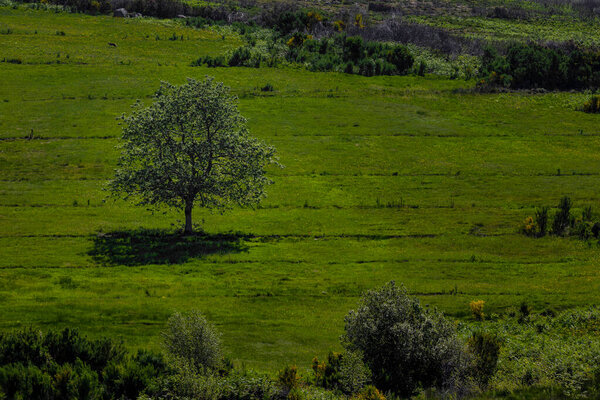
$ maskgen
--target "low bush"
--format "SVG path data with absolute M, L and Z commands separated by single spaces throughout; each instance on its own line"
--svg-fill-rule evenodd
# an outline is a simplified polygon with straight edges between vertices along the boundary
M 473 374 L 479 385 L 482 389 L 486 389 L 497 368 L 501 345 L 500 341 L 496 335 L 482 332 L 475 332 L 468 341 L 468 346 L 471 353 L 473 354 L 474 374 Z
M 278 382 L 281 386 L 286 392 L 286 393 L 291 391 L 298 387 L 300 379 L 297 368 L 294 364 L 294 366 L 287 366 L 279 372 L 278 378 Z
M 197 310 L 193 310 L 183 314 L 176 312 L 169 318 L 166 330 L 162 333 L 164 346 L 169 356 L 176 360 L 187 363 L 198 371 L 215 370 L 222 364 L 221 344 L 220 335 L 209 321 Z
M 572 205 L 571 199 L 565 195 L 560 201 L 558 207 L 558 211 L 554 217 L 552 228 L 552 233 L 555 235 L 560 236 L 568 234 L 568 230 L 572 223 L 570 212 Z
M 589 100 L 585 102 L 581 108 L 581 111 L 588 113 L 600 113 L 600 96 L 596 95 L 593 95 Z
M 268 83 L 260 89 L 262 90 L 260 91 L 267 92 L 273 92 L 274 90 L 274 88 L 272 84 Z
M 477 321 L 482 321 L 484 318 L 484 311 L 483 313 L 485 301 L 481 300 L 475 300 L 470 302 L 469 306 L 472 314 Z
M 351 399 L 360 400 L 386 400 L 386 399 L 385 395 L 380 392 L 375 386 L 370 385 L 365 387 Z
M 339 372 L 338 374 L 341 391 L 347 394 L 353 394 L 357 393 L 364 388 L 366 383 L 370 382 L 371 378 L 371 372 L 365 364 L 361 353 L 357 352 L 348 351 L 342 355 L 339 367 Z
M 355 394 L 364 387 L 366 383 L 370 381 L 371 373 L 364 363 L 361 353 L 357 352 L 348 351 L 344 353 L 330 352 L 326 361 L 321 362 L 315 357 L 313 360 L 312 368 L 314 372 L 314 381 L 315 385 L 331 390 L 338 391 L 348 394 Z
M 538 229 L 537 235 L 540 237 L 546 236 L 548 229 L 548 211 L 549 211 L 548 207 L 543 207 L 535 211 L 535 224 Z

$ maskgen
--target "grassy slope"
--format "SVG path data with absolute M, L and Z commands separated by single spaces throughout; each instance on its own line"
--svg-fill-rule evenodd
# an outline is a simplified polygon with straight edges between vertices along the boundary
M 0 58 L 20 58 L 25 64 L 0 63 L 0 295 L 1 329 L 24 326 L 78 326 L 90 335 L 121 334 L 130 346 L 158 346 L 158 332 L 171 311 L 199 307 L 220 327 L 231 356 L 252 366 L 273 370 L 293 361 L 307 366 L 312 356 L 337 347 L 345 312 L 355 305 L 361 291 L 392 279 L 405 283 L 411 292 L 457 317 L 466 317 L 469 300 L 484 298 L 490 311 L 499 311 L 525 300 L 537 308 L 562 308 L 599 301 L 598 247 L 567 239 L 528 239 L 516 233 L 519 223 L 539 205 L 557 203 L 560 195 L 571 195 L 577 205 L 598 205 L 598 117 L 573 111 L 585 96 L 571 93 L 535 95 L 475 95 L 452 92 L 471 83 L 416 77 L 363 77 L 285 69 L 206 69 L 187 66 L 200 55 L 220 53 L 238 44 L 234 36 L 183 29 L 168 22 L 117 19 L 0 8 L 0 28 L 10 27 L 15 33 L 0 36 Z M 233 88 L 253 133 L 278 148 L 284 168 L 270 171 L 276 183 L 260 210 L 235 210 L 224 215 L 197 212 L 196 218 L 211 234 L 232 231 L 253 235 L 240 246 L 233 243 L 223 255 L 208 247 L 204 255 L 191 248 L 176 265 L 161 264 L 160 253 L 145 256 L 160 263 L 133 262 L 134 266 L 104 265 L 89 255 L 94 250 L 110 258 L 111 254 L 136 256 L 126 244 L 101 242 L 97 233 L 139 228 L 168 228 L 182 216 L 173 212 L 150 212 L 122 202 L 105 201 L 101 189 L 116 163 L 119 126 L 115 118 L 139 98 L 146 102 L 161 80 L 180 83 L 187 77 L 200 78 L 209 73 Z M 269 81 L 277 92 L 265 94 L 257 90 Z M 183 41 L 165 40 L 174 33 L 185 36 Z M 35 140 L 23 140 L 33 130 Z

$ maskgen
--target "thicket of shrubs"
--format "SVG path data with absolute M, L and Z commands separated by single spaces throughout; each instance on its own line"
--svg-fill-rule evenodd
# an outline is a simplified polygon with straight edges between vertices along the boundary
M 313 359 L 311 375 L 303 377 L 296 366 L 284 367 L 275 378 L 236 368 L 223 356 L 219 332 L 198 312 L 176 313 L 169 319 L 163 335 L 164 355 L 145 351 L 129 354 L 120 343 L 108 339 L 90 340 L 69 329 L 44 333 L 31 329 L 0 335 L 0 399 L 46 399 L 237 400 L 294 400 L 327 399 L 380 400 L 409 397 L 424 392 L 433 398 L 457 398 L 480 393 L 492 387 L 498 389 L 526 387 L 535 384 L 554 388 L 572 397 L 593 398 L 600 393 L 600 347 L 598 343 L 582 340 L 565 341 L 565 334 L 573 330 L 580 332 L 596 329 L 600 316 L 600 308 L 564 313 L 557 317 L 549 311 L 535 316 L 527 305 L 522 306 L 518 319 L 500 320 L 494 315 L 484 331 L 482 325 L 455 325 L 434 309 L 424 307 L 403 288 L 391 282 L 378 289 L 365 293 L 357 309 L 347 314 L 342 342 L 344 353 L 330 353 L 326 360 Z
M 161 355 L 141 350 L 134 354 L 127 354 L 122 344 L 109 339 L 89 340 L 74 330 L 51 331 L 44 333 L 31 329 L 0 335 L 0 398 L 13 399 L 38 399 L 42 400 L 59 399 L 117 399 L 122 398 L 135 399 L 149 385 L 152 380 L 167 372 L 168 368 Z
M 481 61 L 480 73 L 481 77 L 480 85 L 499 86 L 516 89 L 542 88 L 547 89 L 584 89 L 600 87 L 600 53 L 575 49 L 555 49 L 535 44 L 513 44 L 508 47 L 505 55 L 500 55 L 495 48 L 489 46 L 485 48 Z
M 387 75 L 400 75 L 405 74 L 413 67 L 414 59 L 406 47 L 399 45 L 392 45 L 369 41 L 365 41 L 359 36 L 349 37 L 343 34 L 330 38 L 325 38 L 317 40 L 297 34 L 287 41 L 290 49 L 287 55 L 287 59 L 292 62 L 307 64 L 312 71 L 336 71 L 348 73 L 357 73 L 364 76 Z
M 577 217 L 571 213 L 572 206 L 572 202 L 570 198 L 565 195 L 560 201 L 555 212 L 552 221 L 550 217 L 549 207 L 543 207 L 537 210 L 534 216 L 527 217 L 524 222 L 521 230 L 525 235 L 533 237 L 543 237 L 549 234 L 557 236 L 576 236 L 583 240 L 588 240 L 593 238 L 600 239 L 600 219 L 595 216 L 591 206 L 585 207 L 581 212 L 581 216 Z
M 414 60 L 406 46 L 386 44 L 372 41 L 365 41 L 359 36 L 349 37 L 342 33 L 331 38 L 314 39 L 310 35 L 295 33 L 287 38 L 271 38 L 267 49 L 276 49 L 280 51 L 263 51 L 257 46 L 255 41 L 250 40 L 248 45 L 236 49 L 227 56 L 209 56 L 201 57 L 192 63 L 193 66 L 206 65 L 210 67 L 231 66 L 260 67 L 261 65 L 274 66 L 282 62 L 295 63 L 306 65 L 311 71 L 335 71 L 366 76 L 387 75 L 402 75 L 407 73 L 413 68 Z

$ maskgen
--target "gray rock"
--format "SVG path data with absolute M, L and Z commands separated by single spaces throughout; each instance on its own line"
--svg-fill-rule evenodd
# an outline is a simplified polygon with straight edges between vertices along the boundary
M 121 8 L 114 10 L 113 16 L 116 17 L 123 18 L 127 18 L 129 15 L 126 9 L 122 8 Z
M 176 16 L 178 17 L 177 18 L 185 19 L 189 17 L 186 16 L 181 14 Z

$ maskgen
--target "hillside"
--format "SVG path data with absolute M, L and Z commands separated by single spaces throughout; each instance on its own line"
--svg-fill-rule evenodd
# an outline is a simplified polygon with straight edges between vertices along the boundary
M 228 25 L 194 29 L 177 20 L 115 18 L 63 12 L 52 7 L 0 6 L 0 300 L 0 329 L 75 326 L 93 337 L 105 335 L 121 336 L 129 347 L 159 348 L 159 331 L 172 311 L 199 307 L 224 333 L 225 346 L 233 360 L 262 370 L 275 371 L 289 363 L 308 365 L 313 356 L 338 348 L 345 313 L 355 306 L 362 291 L 392 280 L 404 283 L 412 295 L 460 320 L 470 321 L 469 301 L 483 299 L 489 313 L 503 313 L 524 301 L 538 311 L 598 304 L 600 297 L 599 247 L 594 243 L 563 237 L 528 238 L 519 232 L 522 221 L 542 205 L 555 206 L 562 196 L 571 196 L 578 216 L 588 204 L 598 210 L 600 171 L 598 116 L 575 110 L 590 97 L 588 92 L 472 92 L 477 82 L 432 74 L 370 77 L 332 72 L 311 72 L 298 66 L 209 68 L 190 66 L 197 57 L 222 55 L 242 45 L 244 38 Z M 119 117 L 139 98 L 146 104 L 162 80 L 181 85 L 187 77 L 203 78 L 206 74 L 226 83 L 240 99 L 240 111 L 248 120 L 251 133 L 277 148 L 282 168 L 268 170 L 275 183 L 258 209 L 236 209 L 223 214 L 200 211 L 195 215 L 207 235 L 184 244 L 174 253 L 171 241 L 182 216 L 171 210 L 151 211 L 108 198 L 102 189 L 113 174 L 119 151 Z M 456 29 L 454 17 L 414 16 L 413 20 Z M 491 30 L 512 36 L 501 27 L 480 25 L 467 18 L 459 22 L 484 36 Z M 573 33 L 560 34 L 566 39 L 589 36 L 576 24 Z M 270 83 L 274 91 L 260 90 Z

